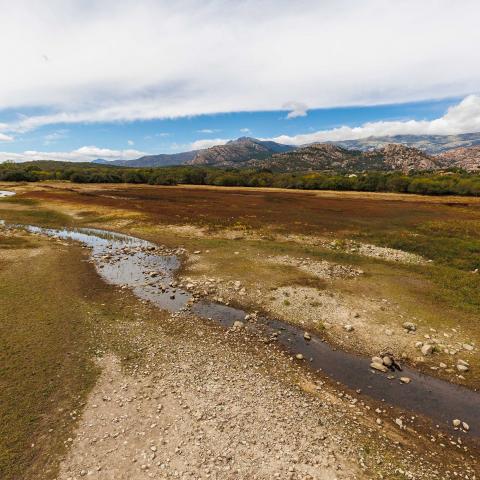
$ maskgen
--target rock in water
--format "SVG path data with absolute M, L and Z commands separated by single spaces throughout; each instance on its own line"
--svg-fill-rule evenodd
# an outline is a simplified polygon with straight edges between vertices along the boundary
M 376 362 L 372 362 L 370 365 L 371 368 L 382 372 L 387 372 L 388 370 L 386 366 L 382 363 Z

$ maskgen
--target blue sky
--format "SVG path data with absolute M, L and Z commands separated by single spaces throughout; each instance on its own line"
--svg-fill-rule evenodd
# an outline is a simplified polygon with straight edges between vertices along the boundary
M 132 159 L 147 153 L 174 152 L 213 145 L 246 135 L 298 145 L 306 143 L 399 134 L 453 134 L 480 131 L 480 65 L 471 54 L 480 45 L 480 2 L 476 0 L 401 0 L 211 0 L 202 3 L 197 0 L 100 0 L 93 2 L 82 0 L 16 0 L 3 9 L 0 19 L 0 160 L 24 161 L 46 158 L 84 162 L 98 157 Z
M 294 136 L 300 134 L 322 130 L 329 130 L 346 125 L 352 127 L 360 126 L 367 122 L 418 120 L 430 120 L 442 116 L 449 107 L 458 103 L 460 99 L 443 99 L 445 100 L 417 102 L 394 105 L 316 109 L 308 111 L 305 116 L 287 119 L 288 111 L 258 112 L 238 112 L 177 118 L 161 120 L 139 120 L 135 121 L 45 125 L 35 130 L 19 134 L 14 141 L 4 145 L 4 150 L 19 153 L 32 150 L 46 152 L 71 151 L 86 145 L 94 145 L 100 148 L 119 150 L 133 149 L 148 153 L 167 153 L 189 150 L 196 141 L 236 138 L 242 136 L 251 136 L 259 138 L 272 138 L 282 135 Z M 0 116 L 0 123 L 11 119 Z

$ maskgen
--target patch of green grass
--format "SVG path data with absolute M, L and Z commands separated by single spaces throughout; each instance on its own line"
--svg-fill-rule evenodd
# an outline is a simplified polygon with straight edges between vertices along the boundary
M 31 248 L 35 248 L 35 245 L 26 238 L 22 237 L 4 236 L 0 233 L 0 249 L 6 249 L 4 250 L 10 249 Z
M 0 380 L 2 385 L 0 398 L 0 478 L 15 480 L 23 478 L 47 478 L 50 467 L 49 456 L 45 451 L 62 449 L 63 433 L 74 425 L 70 413 L 76 408 L 95 380 L 97 371 L 90 359 L 87 321 L 88 307 L 80 292 L 82 270 L 80 258 L 56 254 L 49 250 L 40 255 L 18 257 L 0 270 Z M 26 475 L 35 464 L 40 468 Z
M 41 208 L 29 209 L 11 209 L 1 208 L 0 204 L 0 219 L 8 223 L 26 224 L 30 224 L 42 226 L 54 227 L 67 226 L 72 224 L 72 219 L 70 216 L 54 210 L 49 210 Z
M 0 202 L 5 203 L 28 206 L 38 205 L 38 201 L 34 199 L 21 197 L 17 196 L 11 196 L 9 197 L 5 197 L 0 200 Z

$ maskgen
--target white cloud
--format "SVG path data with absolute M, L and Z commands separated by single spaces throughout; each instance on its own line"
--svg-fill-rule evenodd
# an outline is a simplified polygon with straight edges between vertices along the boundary
M 208 148 L 218 145 L 222 145 L 226 144 L 229 140 L 230 139 L 201 139 L 196 141 L 195 141 L 188 146 L 188 150 L 196 150 Z
M 123 150 L 115 150 L 93 146 L 84 146 L 80 148 L 69 152 L 51 152 L 27 151 L 20 153 L 0 152 L 0 162 L 8 160 L 12 160 L 16 162 L 21 162 L 39 160 L 53 160 L 79 162 L 89 162 L 98 158 L 109 160 L 123 159 L 121 160 L 134 159 L 142 156 L 146 154 L 140 151 L 131 149 Z
M 4 134 L 0 133 L 0 142 L 9 142 L 14 140 L 15 139 L 11 136 Z
M 251 132 L 252 131 L 248 128 L 241 128 L 240 131 L 241 133 L 246 134 L 250 134 Z
M 342 126 L 334 129 L 324 130 L 292 136 L 282 135 L 270 139 L 280 143 L 295 145 L 301 145 L 315 142 L 336 141 L 364 138 L 371 136 L 385 136 L 401 134 L 405 135 L 409 134 L 418 135 L 422 134 L 439 135 L 459 134 L 480 131 L 480 96 L 470 95 L 454 106 L 449 108 L 443 117 L 432 120 L 386 121 L 370 122 L 357 127 Z
M 51 133 L 44 136 L 44 145 L 49 145 L 67 137 L 68 130 L 64 129 L 62 129 Z
M 297 103 L 313 108 L 346 105 L 375 104 L 467 95 L 478 90 L 480 83 L 480 62 L 474 61 L 471 53 L 480 43 L 480 2 L 476 0 L 362 0 L 297 0 L 246 0 L 241 2 L 184 0 L 177 2 L 162 0 L 104 0 L 97 2 L 46 0 L 42 2 L 1 0 L 0 56 L 4 74 L 0 75 L 0 108 L 28 114 L 0 130 L 3 136 L 54 123 L 96 122 L 162 118 L 235 111 L 278 110 L 294 97 Z M 290 118 L 301 113 L 302 109 L 293 109 Z M 43 114 L 30 113 L 33 107 Z
M 127 140 L 127 142 L 129 146 L 133 146 L 134 145 L 134 141 L 130 140 Z
M 211 134 L 221 131 L 218 129 L 210 129 L 207 128 L 203 129 L 197 130 L 197 133 Z
M 290 111 L 287 116 L 286 119 L 291 119 L 299 117 L 303 117 L 307 115 L 308 106 L 303 103 L 297 102 L 287 102 L 283 107 L 288 110 L 290 110 Z

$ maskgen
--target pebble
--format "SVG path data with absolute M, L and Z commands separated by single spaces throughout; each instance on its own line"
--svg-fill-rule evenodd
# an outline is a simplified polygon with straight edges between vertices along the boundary
M 417 327 L 416 324 L 415 324 L 411 322 L 404 322 L 402 326 L 403 326 L 403 328 L 410 332 L 416 331 Z
M 427 344 L 422 346 L 421 351 L 424 356 L 431 355 L 433 352 L 434 346 L 430 344 Z
M 234 322 L 232 328 L 234 330 L 240 330 L 244 328 L 245 324 L 241 321 L 238 320 Z
M 408 377 L 400 377 L 400 382 L 406 384 L 410 383 L 411 381 L 412 380 Z

